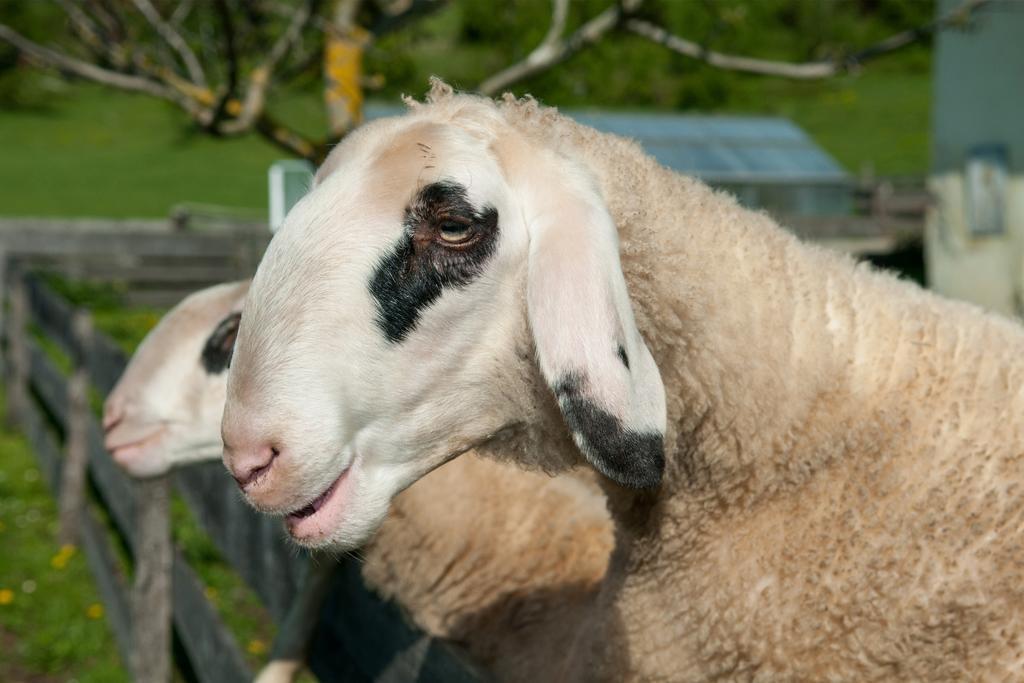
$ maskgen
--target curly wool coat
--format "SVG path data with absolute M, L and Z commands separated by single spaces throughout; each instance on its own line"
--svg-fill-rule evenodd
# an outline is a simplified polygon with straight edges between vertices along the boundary
M 586 623 L 567 626 L 579 634 L 558 675 L 578 680 L 918 681 L 1016 679 L 1024 675 L 1024 466 L 1024 397 L 1024 330 L 1015 322 L 951 301 L 844 257 L 798 241 L 764 214 L 742 208 L 732 197 L 660 166 L 632 142 L 587 128 L 529 99 L 498 102 L 454 94 L 437 82 L 426 104 L 413 106 L 423 116 L 493 118 L 494 110 L 523 138 L 584 165 L 593 174 L 619 230 L 622 266 L 641 330 L 662 374 L 667 396 L 666 471 L 656 492 L 635 492 L 603 479 L 617 531 L 612 564 Z M 539 425 L 532 436 L 489 446 L 494 455 L 532 464 L 551 453 L 550 429 Z

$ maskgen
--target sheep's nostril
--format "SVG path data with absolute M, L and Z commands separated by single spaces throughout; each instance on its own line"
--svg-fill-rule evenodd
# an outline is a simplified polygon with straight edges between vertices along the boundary
M 262 477 L 272 468 L 274 462 L 280 454 L 279 448 L 271 447 L 264 453 L 261 464 L 250 467 L 241 474 L 233 474 L 234 478 L 239 486 L 243 491 Z

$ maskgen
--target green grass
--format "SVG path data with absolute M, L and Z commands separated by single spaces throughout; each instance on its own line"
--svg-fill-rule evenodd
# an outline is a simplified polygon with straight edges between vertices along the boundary
M 181 114 L 169 105 L 144 97 L 118 93 L 93 86 L 78 86 L 45 109 L 0 110 L 0 147 L 4 150 L 0 173 L 0 215 L 105 216 L 116 217 L 165 216 L 176 202 L 189 201 L 243 207 L 266 206 L 266 167 L 283 155 L 255 136 L 231 140 L 214 139 L 190 128 Z
M 0 681 L 65 681 L 73 678 L 82 683 L 106 683 L 129 680 L 115 648 L 113 637 L 105 621 L 102 604 L 83 555 L 76 549 L 61 549 L 56 542 L 57 513 L 54 501 L 42 479 L 31 451 L 23 437 L 5 428 L 0 428 L 0 546 L 6 550 L 0 554 Z
M 166 216 L 173 205 L 188 201 L 254 209 L 266 207 L 266 169 L 271 162 L 285 155 L 255 136 L 232 139 L 213 139 L 193 129 L 173 106 L 147 98 L 79 84 L 44 109 L 0 110 L 0 146 L 5 152 L 0 168 L 0 215 L 103 216 Z M 879 175 L 924 174 L 928 164 L 931 90 L 927 59 L 915 57 L 870 66 L 861 74 L 823 82 L 803 83 L 760 77 L 737 78 L 721 111 L 790 116 L 853 173 L 870 166 Z M 319 101 L 314 93 L 288 95 L 276 104 L 277 111 L 310 132 L 321 131 Z

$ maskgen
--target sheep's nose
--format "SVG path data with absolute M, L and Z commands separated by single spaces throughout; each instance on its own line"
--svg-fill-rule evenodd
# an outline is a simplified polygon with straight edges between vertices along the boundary
M 119 399 L 114 397 L 110 397 L 105 401 L 103 409 L 102 427 L 106 431 L 108 431 L 118 424 L 124 417 L 125 411 L 124 402 Z
M 244 491 L 268 473 L 271 469 L 280 452 L 278 448 L 268 443 L 249 445 L 244 446 L 240 444 L 233 446 L 225 440 L 224 447 L 224 457 L 225 463 L 240 488 Z

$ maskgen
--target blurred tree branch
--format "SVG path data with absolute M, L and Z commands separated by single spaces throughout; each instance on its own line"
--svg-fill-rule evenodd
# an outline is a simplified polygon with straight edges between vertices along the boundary
M 156 9 L 148 0 L 131 0 L 138 11 L 156 31 L 159 36 L 179 55 L 188 72 L 189 79 L 197 86 L 201 88 L 207 88 L 207 83 L 205 73 L 195 54 L 175 28 L 165 22 Z
M 624 29 L 652 41 L 684 56 L 698 60 L 716 68 L 802 80 L 821 79 L 832 77 L 855 70 L 867 61 L 896 51 L 918 42 L 945 28 L 966 23 L 974 12 L 992 0 L 967 0 L 949 12 L 927 24 L 900 32 L 840 59 L 796 63 L 768 60 L 716 52 L 699 43 L 674 35 L 664 28 L 652 22 L 637 18 L 627 18 L 624 22 Z
M 365 50 L 378 39 L 449 5 L 449 0 L 220 0 L 199 3 L 189 0 L 177 3 L 166 19 L 160 11 L 170 5 L 152 0 L 53 0 L 67 15 L 70 42 L 61 47 L 42 45 L 0 22 L 0 40 L 14 46 L 27 61 L 110 87 L 144 94 L 173 103 L 209 134 L 232 137 L 253 131 L 290 153 L 319 163 L 332 146 L 361 121 L 366 78 L 362 67 Z M 608 6 L 567 34 L 571 0 L 551 0 L 550 22 L 544 37 L 526 56 L 484 79 L 476 90 L 491 96 L 556 66 L 594 44 L 615 35 L 632 34 L 719 69 L 798 79 L 822 79 L 853 71 L 866 62 L 914 44 L 947 27 L 967 24 L 975 12 L 993 0 L 966 0 L 945 15 L 835 59 L 804 62 L 777 61 L 714 51 L 704 44 L 677 35 L 642 13 L 645 0 L 608 0 Z M 318 61 L 321 67 L 322 89 L 328 126 L 323 138 L 312 140 L 267 112 L 271 90 L 311 71 Z
M 551 25 L 542 42 L 521 61 L 506 68 L 484 80 L 476 89 L 484 95 L 494 95 L 515 83 L 546 70 L 567 59 L 585 47 L 599 40 L 618 26 L 623 17 L 629 12 L 635 11 L 643 0 L 625 0 L 615 3 L 582 25 L 579 29 L 563 40 L 563 34 L 568 12 L 568 0 L 553 0 Z
M 170 88 L 148 79 L 103 68 L 36 44 L 4 25 L 0 23 L 0 38 L 14 46 L 24 55 L 34 61 L 57 68 L 68 73 L 102 84 L 119 89 L 146 94 L 175 103 L 193 114 L 198 113 L 198 108 Z

